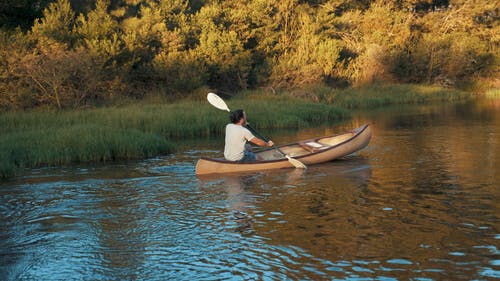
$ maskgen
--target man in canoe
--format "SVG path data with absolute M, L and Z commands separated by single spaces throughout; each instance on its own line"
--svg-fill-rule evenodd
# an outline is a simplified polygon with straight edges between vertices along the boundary
M 248 141 L 262 147 L 271 147 L 275 144 L 271 141 L 267 142 L 254 136 L 248 129 L 243 126 L 247 123 L 246 112 L 241 109 L 230 112 L 230 123 L 226 125 L 224 156 L 227 160 L 245 162 L 258 160 L 255 154 L 246 146 L 246 142 Z

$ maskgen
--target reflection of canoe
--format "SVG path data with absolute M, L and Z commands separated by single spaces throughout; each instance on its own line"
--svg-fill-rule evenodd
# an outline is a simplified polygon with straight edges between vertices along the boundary
M 371 130 L 369 125 L 364 125 L 349 132 L 330 136 L 319 137 L 281 146 L 279 148 L 282 152 L 298 160 L 307 165 L 322 163 L 351 154 L 365 147 L 369 143 L 371 136 Z M 196 175 L 237 172 L 243 172 L 294 167 L 278 150 L 271 148 L 267 148 L 256 153 L 256 155 L 264 160 L 243 163 L 219 159 L 207 158 L 203 157 L 196 163 Z

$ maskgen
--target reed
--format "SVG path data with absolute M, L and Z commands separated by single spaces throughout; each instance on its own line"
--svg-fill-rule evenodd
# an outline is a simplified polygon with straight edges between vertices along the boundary
M 176 142 L 191 138 L 223 135 L 225 125 L 228 121 L 228 113 L 214 108 L 204 101 L 184 101 L 172 104 L 163 104 L 143 102 L 131 105 L 70 111 L 47 111 L 7 112 L 0 115 L 0 178 L 6 178 L 13 175 L 21 168 L 26 168 L 88 162 L 102 162 L 149 157 L 174 151 Z M 236 98 L 228 102 L 232 109 L 243 108 L 248 112 L 251 123 L 260 128 L 299 128 L 336 120 L 346 119 L 349 115 L 346 110 L 322 104 L 309 103 L 299 100 L 251 100 Z
M 59 128 L 40 128 L 0 135 L 0 177 L 5 178 L 14 175 L 19 168 L 25 168 L 87 162 L 105 162 L 117 160 L 132 159 L 143 157 L 150 157 L 157 154 L 172 151 L 173 145 L 164 139 L 156 135 L 142 132 L 133 129 L 129 130 L 113 128 L 101 125 L 78 125 Z
M 268 96 L 269 97 L 254 100 L 252 99 L 238 97 L 228 102 L 231 109 L 244 109 L 247 113 L 249 123 L 254 124 L 261 128 L 273 129 L 280 128 L 300 128 L 312 126 L 334 120 L 343 120 L 349 118 L 350 114 L 347 110 L 333 106 L 324 104 L 307 102 L 297 99 L 284 99 L 280 97 L 276 97 Z

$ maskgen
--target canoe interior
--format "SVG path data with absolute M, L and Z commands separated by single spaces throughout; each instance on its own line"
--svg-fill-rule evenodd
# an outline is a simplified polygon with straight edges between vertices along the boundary
M 297 143 L 286 145 L 279 147 L 282 152 L 292 157 L 298 157 L 306 155 L 326 149 L 344 142 L 348 140 L 353 137 L 356 133 L 355 131 L 346 133 L 334 136 L 324 137 L 308 140 Z M 262 151 L 256 152 L 256 154 L 264 160 L 274 160 L 283 159 L 284 157 L 278 150 L 274 149 L 267 149 Z

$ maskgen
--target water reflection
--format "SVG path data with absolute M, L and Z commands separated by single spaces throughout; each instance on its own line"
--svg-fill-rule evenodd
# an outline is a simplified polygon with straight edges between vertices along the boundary
M 258 173 L 207 176 L 199 177 L 200 187 L 205 192 L 220 192 L 220 188 L 224 191 L 227 204 L 226 208 L 228 227 L 238 233 L 252 237 L 262 237 L 264 245 L 259 245 L 259 249 L 249 249 L 248 255 L 260 255 L 264 253 L 275 256 L 275 264 L 268 265 L 268 270 L 275 272 L 285 270 L 288 276 L 324 278 L 327 274 L 329 263 L 323 259 L 324 245 L 317 243 L 311 248 L 311 241 L 317 242 L 321 235 L 321 231 L 315 231 L 311 232 L 309 228 L 322 228 L 321 224 L 329 225 L 322 221 L 330 210 L 324 208 L 329 206 L 328 195 L 342 192 L 337 190 L 325 190 L 320 186 L 311 190 L 311 186 L 318 185 L 329 181 L 344 185 L 346 190 L 353 186 L 360 189 L 366 188 L 370 178 L 371 171 L 368 161 L 362 158 L 355 157 L 351 159 L 314 166 L 306 170 L 298 169 L 263 171 Z M 301 268 L 300 272 L 295 275 L 286 270 L 289 264 Z M 325 228 L 324 235 L 329 232 Z

